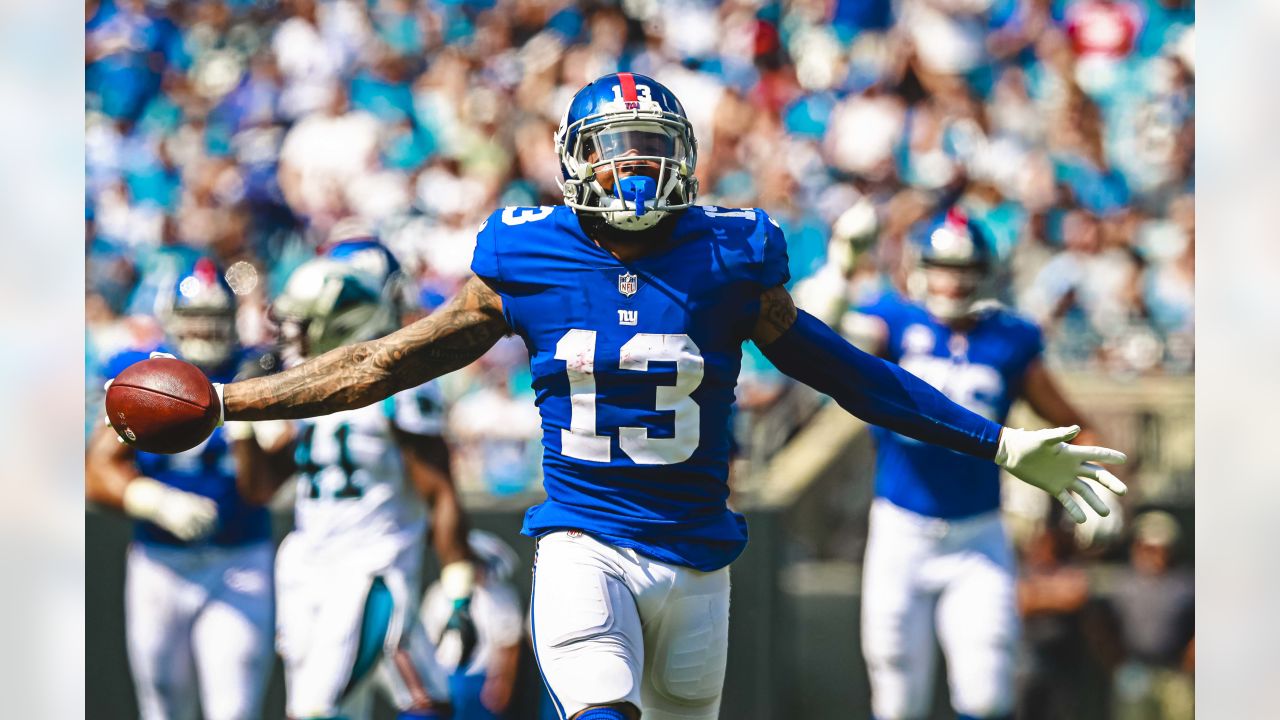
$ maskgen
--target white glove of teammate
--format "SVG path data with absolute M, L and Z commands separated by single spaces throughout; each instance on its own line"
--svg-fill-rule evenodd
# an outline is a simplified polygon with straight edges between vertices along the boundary
M 1095 463 L 1100 462 L 1119 464 L 1126 462 L 1126 456 L 1121 452 L 1104 447 L 1074 446 L 1066 443 L 1080 432 L 1080 426 L 1067 427 L 1030 431 L 1005 427 L 1001 433 L 995 462 L 1018 478 L 1051 494 L 1059 500 L 1076 523 L 1084 523 L 1087 517 L 1071 493 L 1076 494 L 1101 516 L 1106 517 L 1111 509 L 1082 478 L 1093 480 L 1118 495 L 1123 495 L 1128 489 L 1119 479 Z
M 143 476 L 130 481 L 124 490 L 123 501 L 124 509 L 130 516 L 155 523 L 183 541 L 192 541 L 208 535 L 217 527 L 217 504 L 211 499 L 171 487 L 151 478 Z

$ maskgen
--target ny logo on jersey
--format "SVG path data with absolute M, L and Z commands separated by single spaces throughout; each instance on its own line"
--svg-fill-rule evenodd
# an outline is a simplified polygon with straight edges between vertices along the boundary
M 638 290 L 638 277 L 633 273 L 625 273 L 618 276 L 618 291 L 625 296 L 629 297 L 635 294 Z
M 619 325 L 630 326 L 635 326 L 638 322 L 638 310 L 618 309 Z

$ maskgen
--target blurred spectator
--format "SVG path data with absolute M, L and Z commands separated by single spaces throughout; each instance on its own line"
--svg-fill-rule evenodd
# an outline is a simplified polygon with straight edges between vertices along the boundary
M 1021 560 L 1018 587 L 1018 601 L 1023 627 L 1022 651 L 1026 654 L 1021 666 L 1016 717 L 1040 720 L 1072 720 L 1096 715 L 1095 701 L 1091 702 L 1089 687 L 1097 687 L 1088 676 L 1094 666 L 1087 641 L 1090 621 L 1089 600 L 1092 588 L 1086 571 L 1073 560 L 1073 536 L 1058 523 L 1051 522 L 1036 532 L 1026 543 Z
M 1119 720 L 1183 720 L 1194 716 L 1194 579 L 1191 572 L 1175 565 L 1175 553 L 1181 534 L 1178 522 L 1172 515 L 1162 511 L 1149 511 L 1135 518 L 1129 568 L 1119 580 L 1110 601 L 1118 618 L 1125 661 L 1116 671 L 1114 679 L 1114 719 Z
M 1119 339 L 1142 309 L 1136 291 L 1140 268 L 1132 253 L 1125 248 L 1121 239 L 1106 239 L 1102 221 L 1086 211 L 1076 210 L 1063 217 L 1061 230 L 1064 248 L 1043 266 L 1021 304 L 1046 331 L 1046 338 L 1061 357 L 1083 361 L 1100 350 L 1108 339 Z
M 285 137 L 280 151 L 279 182 L 285 198 L 294 213 L 327 227 L 348 212 L 348 189 L 376 167 L 379 126 L 377 119 L 369 113 L 351 109 L 346 88 L 336 83 L 327 87 L 325 110 L 310 115 L 295 125 Z
M 510 359 L 501 359 L 502 354 L 523 355 L 499 346 L 497 352 L 482 358 L 478 388 L 458 400 L 449 416 L 449 426 L 459 458 L 459 474 L 465 479 L 469 477 L 480 480 L 485 490 L 496 495 L 507 495 L 527 490 L 537 479 L 537 463 L 540 457 L 541 422 L 531 394 L 526 392 L 515 393 L 511 386 Z
M 318 4 L 315 0 L 287 0 L 283 3 L 290 16 L 279 24 L 272 41 L 272 48 L 285 81 L 280 108 L 284 117 L 293 120 L 334 104 L 332 94 L 367 39 L 368 32 L 366 12 L 350 0 L 335 0 Z

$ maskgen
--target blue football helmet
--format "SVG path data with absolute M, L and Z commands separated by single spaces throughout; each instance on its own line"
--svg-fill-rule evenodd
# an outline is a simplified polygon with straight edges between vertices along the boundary
M 203 257 L 195 261 L 192 266 L 180 272 L 160 313 L 159 319 L 171 345 L 182 358 L 208 371 L 222 368 L 235 354 L 238 344 L 235 295 L 223 275 L 211 259 Z
M 693 129 L 680 102 L 670 90 L 648 76 L 624 72 L 604 75 L 576 92 L 555 136 L 556 151 L 560 160 L 565 204 L 579 213 L 599 214 L 611 226 L 625 231 L 651 228 L 670 213 L 692 206 L 697 193 L 696 167 L 697 149 Z
M 915 267 L 908 281 L 912 296 L 923 303 L 929 312 L 941 321 L 956 321 L 979 312 L 990 303 L 992 270 L 994 265 L 992 245 L 984 229 L 956 207 L 923 225 L 913 244 Z

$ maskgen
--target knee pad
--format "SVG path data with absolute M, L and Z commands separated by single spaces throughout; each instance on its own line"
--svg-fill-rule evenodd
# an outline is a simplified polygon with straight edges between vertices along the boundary
M 698 705 L 718 701 L 722 692 L 727 662 L 728 596 L 720 597 L 709 595 L 696 595 L 674 601 L 663 621 L 663 632 L 655 644 L 651 681 L 653 688 L 666 697 L 683 704 Z M 689 632 L 692 627 L 700 631 Z

